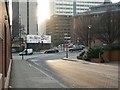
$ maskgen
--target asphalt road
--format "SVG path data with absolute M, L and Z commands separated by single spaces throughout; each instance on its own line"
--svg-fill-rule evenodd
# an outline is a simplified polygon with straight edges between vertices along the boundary
M 71 61 L 66 61 L 61 59 L 63 56 L 64 58 L 65 53 L 59 53 L 55 54 L 42 54 L 39 56 L 29 59 L 28 61 L 33 64 L 41 70 L 43 70 L 43 71 L 57 80 L 61 83 L 68 87 L 73 88 L 118 88 L 118 65 L 106 64 L 99 64 L 87 63 Z M 72 58 L 76 58 L 74 57 L 78 55 L 78 52 L 72 52 L 74 53 L 69 53 L 69 56 Z
M 36 53 L 32 55 L 28 55 L 24 56 L 24 60 L 27 60 L 29 64 L 35 66 L 33 67 L 38 69 L 37 73 L 38 71 L 42 71 L 44 74 L 49 76 L 53 78 L 56 83 L 58 83 L 58 85 L 70 88 L 118 88 L 118 67 L 119 69 L 118 64 L 108 63 L 99 63 L 101 64 L 90 63 L 78 61 L 69 61 L 63 60 L 61 59 L 65 57 L 65 53 L 63 52 L 59 52 L 61 53 L 46 54 Z M 79 52 L 71 52 L 73 53 L 69 53 L 69 58 L 74 59 L 75 59 Z M 17 54 L 13 54 L 13 58 L 16 60 L 22 60 L 21 56 L 20 56 Z M 21 63 L 21 66 L 26 63 L 18 62 Z M 28 86 L 32 86 L 30 85 L 28 84 Z M 34 75 L 34 73 L 31 74 Z M 20 77 L 20 75 L 17 76 Z M 27 66 L 26 64 L 25 66 Z M 21 68 L 23 68 L 22 66 Z M 39 87 L 39 84 L 38 85 Z

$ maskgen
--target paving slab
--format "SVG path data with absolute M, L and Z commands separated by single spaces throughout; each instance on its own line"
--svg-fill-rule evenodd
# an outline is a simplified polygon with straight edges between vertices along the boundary
M 28 62 L 24 60 L 13 60 L 12 67 L 10 82 L 10 87 L 13 88 L 63 88 L 56 80 L 42 71 L 35 67 L 31 64 Z

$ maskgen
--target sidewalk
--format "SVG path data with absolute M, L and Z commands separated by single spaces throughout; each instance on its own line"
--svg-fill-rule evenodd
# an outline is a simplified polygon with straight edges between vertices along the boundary
M 61 60 L 74 61 L 83 63 L 90 64 L 103 65 L 114 66 L 118 66 L 119 68 L 120 62 L 120 61 L 113 61 L 102 63 L 96 63 L 87 61 L 74 58 L 64 58 Z
M 61 88 L 65 87 L 63 86 L 57 81 L 50 76 L 45 73 L 41 70 L 35 67 L 28 62 L 24 60 L 13 60 L 12 67 L 10 82 L 10 88 Z

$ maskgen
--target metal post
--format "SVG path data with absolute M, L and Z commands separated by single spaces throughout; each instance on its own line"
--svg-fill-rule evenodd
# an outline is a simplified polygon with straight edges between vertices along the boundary
M 64 40 L 65 38 L 65 43 L 66 53 L 65 57 L 66 56 L 67 59 L 68 57 L 68 42 L 67 37 L 68 39 L 67 35 L 69 34 L 65 33 L 64 36 L 65 34 Z
M 22 61 L 24 59 L 24 55 L 22 53 Z
M 66 43 L 66 58 L 68 58 L 68 45 Z
M 88 26 L 88 49 L 92 48 L 91 47 L 91 39 L 90 35 L 91 27 L 93 26 L 89 25 Z
M 21 15 L 19 15 L 19 32 L 20 44 L 20 49 L 21 47 Z

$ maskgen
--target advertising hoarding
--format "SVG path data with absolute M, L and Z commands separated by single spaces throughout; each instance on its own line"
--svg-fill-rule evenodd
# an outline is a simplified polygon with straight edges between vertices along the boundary
M 40 35 L 42 36 L 36 35 L 27 35 L 27 43 L 43 43 L 41 42 L 46 43 L 51 43 L 51 36 L 49 35 Z

